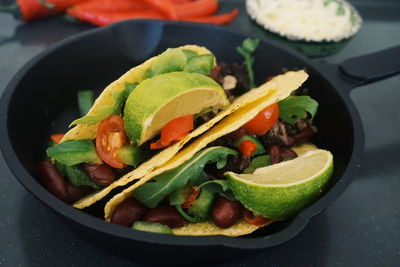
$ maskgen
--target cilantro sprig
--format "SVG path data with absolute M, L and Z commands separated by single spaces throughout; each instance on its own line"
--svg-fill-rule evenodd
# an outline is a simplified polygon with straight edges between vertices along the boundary
M 258 46 L 260 41 L 259 39 L 254 39 L 248 38 L 243 41 L 242 45 L 237 47 L 237 51 L 244 57 L 244 62 L 242 63 L 246 66 L 248 73 L 249 81 L 249 85 L 250 89 L 254 88 L 255 86 L 254 77 L 254 73 L 253 69 L 254 57 L 251 55 L 254 53 Z

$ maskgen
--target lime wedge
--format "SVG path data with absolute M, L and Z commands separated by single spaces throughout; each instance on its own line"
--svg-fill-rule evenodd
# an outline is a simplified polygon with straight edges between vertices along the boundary
M 333 155 L 328 151 L 320 149 L 316 149 L 307 152 L 292 160 L 283 162 L 258 169 L 252 174 L 238 174 L 231 172 L 225 173 L 234 194 L 239 201 L 247 208 L 267 218 L 278 220 L 283 220 L 295 214 L 315 200 L 325 187 L 333 173 Z
M 223 108 L 229 104 L 229 102 L 223 89 L 219 84 L 207 76 L 198 73 L 172 72 L 171 73 L 161 74 L 146 80 L 139 84 L 127 99 L 124 114 L 125 131 L 132 142 L 139 145 L 150 139 L 160 132 L 161 128 L 174 118 L 192 114 L 196 114 L 209 107 L 216 108 Z

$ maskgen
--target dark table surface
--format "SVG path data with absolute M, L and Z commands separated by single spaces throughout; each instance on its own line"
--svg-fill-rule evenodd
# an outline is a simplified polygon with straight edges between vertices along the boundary
M 366 139 L 363 165 L 358 175 L 342 196 L 330 207 L 312 220 L 298 236 L 281 245 L 224 265 L 233 266 L 334 266 L 338 265 L 361 266 L 400 266 L 400 91 L 400 75 L 353 90 L 351 96 L 361 116 L 365 131 Z M 83 239 L 64 225 L 57 216 L 27 192 L 17 181 L 11 173 L 0 154 L 0 265 L 9 266 L 97 266 L 118 265 L 145 265 L 147 264 L 119 257 L 101 249 Z M 11 78 L 26 62 L 49 46 L 74 34 L 92 29 L 88 24 L 72 24 L 59 18 L 51 18 L 26 24 L 7 14 L 0 14 L 0 93 L 4 90 Z M 330 62 L 338 62 L 350 57 L 368 53 L 400 44 L 400 2 L 395 0 L 389 1 L 361 1 L 352 1 L 362 14 L 364 22 L 361 32 L 343 49 L 338 54 L 322 59 Z M 245 32 L 250 30 L 248 16 L 243 12 L 229 27 Z M 242 1 L 227 0 L 222 2 L 223 10 L 234 6 L 244 6 Z

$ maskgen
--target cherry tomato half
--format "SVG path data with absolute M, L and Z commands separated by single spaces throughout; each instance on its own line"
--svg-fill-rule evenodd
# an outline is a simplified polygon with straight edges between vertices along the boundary
M 117 115 L 113 115 L 105 119 L 99 124 L 97 132 L 96 141 L 96 150 L 100 158 L 106 163 L 112 167 L 117 168 L 122 168 L 126 166 L 116 155 L 116 151 L 123 146 L 128 143 L 126 134 L 125 134 L 123 121 L 122 117 Z
M 251 120 L 245 124 L 245 128 L 247 133 L 250 134 L 254 134 L 259 136 L 263 135 L 273 127 L 277 120 L 279 115 L 279 107 L 277 103 L 274 103 L 261 111 Z

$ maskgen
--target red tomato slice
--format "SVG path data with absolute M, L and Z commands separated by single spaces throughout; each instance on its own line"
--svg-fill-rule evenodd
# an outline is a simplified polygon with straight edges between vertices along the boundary
M 258 113 L 254 118 L 245 124 L 245 128 L 247 133 L 250 134 L 254 134 L 259 136 L 263 135 L 271 129 L 276 122 L 278 118 L 279 114 L 279 107 L 277 103 L 274 103 Z
M 116 151 L 123 146 L 128 143 L 126 133 L 125 135 L 123 120 L 121 116 L 114 115 L 102 120 L 98 127 L 96 139 L 96 150 L 100 158 L 106 163 L 112 167 L 117 168 L 122 168 L 126 166 L 116 155 Z
M 181 140 L 193 129 L 194 125 L 194 115 L 187 115 L 185 116 L 179 117 L 170 121 L 162 128 L 160 140 L 150 144 L 150 149 L 158 149 L 166 147 L 172 144 L 173 142 Z
M 55 143 L 57 144 L 60 143 L 60 142 L 64 136 L 66 134 L 59 133 L 61 134 L 52 134 L 51 136 L 51 140 Z

